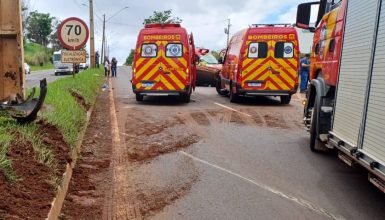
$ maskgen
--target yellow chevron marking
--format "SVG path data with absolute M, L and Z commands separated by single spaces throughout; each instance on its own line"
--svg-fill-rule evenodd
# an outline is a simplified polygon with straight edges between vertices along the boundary
M 136 76 L 136 77 L 140 77 L 142 74 L 146 74 L 145 73 L 148 69 L 152 67 L 153 69 L 157 67 L 156 63 L 154 66 L 154 63 L 158 60 L 156 59 L 152 59 L 147 63 L 142 67 L 143 68 L 137 69 Z
M 283 71 L 278 71 L 280 72 L 280 76 L 284 78 L 288 83 L 289 84 L 294 86 L 295 82 Z M 278 79 L 278 81 L 274 80 L 275 81 L 279 84 L 281 85 L 281 84 L 286 87 L 287 87 L 285 83 L 281 81 L 281 80 L 275 77 L 275 75 L 273 76 L 277 79 Z M 278 65 L 272 62 L 272 67 L 277 70 L 280 68 Z

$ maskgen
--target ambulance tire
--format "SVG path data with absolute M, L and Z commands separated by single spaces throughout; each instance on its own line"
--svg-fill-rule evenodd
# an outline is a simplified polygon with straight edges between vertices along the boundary
M 239 102 L 239 96 L 238 95 L 233 93 L 233 90 L 231 85 L 230 87 L 230 101 L 231 103 L 235 103 Z
M 136 101 L 138 102 L 142 102 L 144 100 L 144 96 L 139 94 L 136 94 Z
M 221 77 L 218 77 L 216 81 L 216 90 L 219 95 L 224 96 L 228 94 L 228 91 L 222 89 L 221 84 Z
M 288 96 L 280 96 L 281 105 L 282 104 L 286 105 L 289 104 L 291 101 L 291 97 L 293 96 L 290 95 L 286 95 Z
M 182 94 L 181 97 L 181 101 L 184 103 L 190 103 L 191 99 L 191 93 L 187 94 Z

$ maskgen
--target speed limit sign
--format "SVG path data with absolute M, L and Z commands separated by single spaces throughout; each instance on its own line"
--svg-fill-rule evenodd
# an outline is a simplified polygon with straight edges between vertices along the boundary
M 87 42 L 89 37 L 89 30 L 86 24 L 83 20 L 80 19 L 75 17 L 71 17 L 63 21 L 59 27 L 58 32 L 59 41 L 60 41 L 63 47 L 69 50 L 78 50 L 82 48 Z

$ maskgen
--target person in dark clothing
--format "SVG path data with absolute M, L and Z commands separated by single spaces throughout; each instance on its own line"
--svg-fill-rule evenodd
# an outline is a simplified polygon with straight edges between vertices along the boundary
M 100 68 L 99 62 L 100 56 L 98 50 L 95 55 L 95 64 L 98 69 Z
M 310 63 L 309 59 L 310 55 L 308 54 L 306 54 L 300 61 L 300 76 L 301 80 L 300 85 L 300 92 L 302 93 L 306 92 L 307 89 L 307 85 L 309 80 L 310 68 Z
M 118 62 L 115 57 L 113 57 L 111 63 L 111 67 L 112 77 L 117 77 L 117 64 Z

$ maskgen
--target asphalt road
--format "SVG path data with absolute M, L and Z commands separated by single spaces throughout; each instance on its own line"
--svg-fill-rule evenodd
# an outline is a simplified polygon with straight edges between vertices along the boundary
M 114 184 L 112 185 L 114 193 L 110 202 L 114 205 L 109 212 L 118 219 L 141 217 L 153 219 L 358 219 L 385 219 L 385 196 L 369 183 L 365 172 L 348 167 L 333 154 L 319 154 L 311 153 L 307 146 L 309 137 L 301 122 L 301 114 L 300 95 L 295 95 L 291 104 L 286 106 L 280 105 L 277 98 L 247 98 L 238 104 L 231 104 L 228 98 L 219 96 L 213 88 L 197 88 L 190 104 L 182 104 L 172 98 L 147 98 L 141 103 L 136 103 L 129 81 L 131 71 L 127 68 L 119 68 L 118 79 L 112 79 L 115 105 L 112 109 L 116 115 L 115 121 L 118 126 L 112 131 L 115 136 L 113 161 Z
M 40 82 L 40 80 L 46 78 L 48 83 L 51 82 L 55 81 L 58 79 L 65 77 L 69 76 L 68 75 L 60 76 L 55 76 L 54 74 L 54 70 L 52 69 L 53 70 L 49 70 L 35 71 L 31 72 L 31 74 L 27 74 L 26 77 L 26 84 L 27 88 L 29 88 L 39 86 Z

